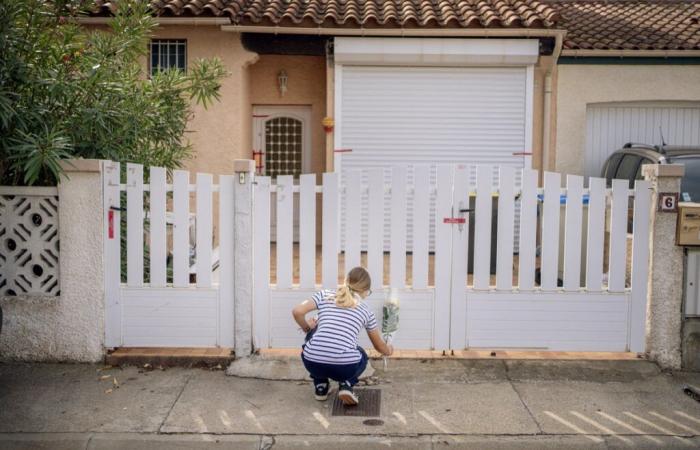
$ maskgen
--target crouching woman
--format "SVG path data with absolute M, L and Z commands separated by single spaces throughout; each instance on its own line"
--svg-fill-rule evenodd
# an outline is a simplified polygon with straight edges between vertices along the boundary
M 353 391 L 353 387 L 366 367 L 368 360 L 367 354 L 358 344 L 358 337 L 361 330 L 365 329 L 374 348 L 383 355 L 390 356 L 393 352 L 393 347 L 382 339 L 376 317 L 363 300 L 371 294 L 371 281 L 368 273 L 363 267 L 354 267 L 348 274 L 344 285 L 335 290 L 323 290 L 315 293 L 310 300 L 306 300 L 294 308 L 292 312 L 295 321 L 307 334 L 301 356 L 304 364 L 314 382 L 315 398 L 322 401 L 326 399 L 330 388 L 329 379 L 339 382 L 338 398 L 346 405 L 357 405 L 359 401 L 357 396 Z M 317 320 L 307 321 L 306 315 L 313 310 L 318 310 Z

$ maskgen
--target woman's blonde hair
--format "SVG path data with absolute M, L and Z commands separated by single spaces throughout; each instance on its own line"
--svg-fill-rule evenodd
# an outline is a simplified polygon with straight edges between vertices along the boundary
M 371 279 L 369 273 L 362 267 L 357 266 L 348 272 L 344 285 L 343 285 L 338 288 L 336 295 L 335 302 L 337 306 L 347 308 L 352 308 L 356 307 L 360 300 L 360 294 L 370 289 L 371 285 Z

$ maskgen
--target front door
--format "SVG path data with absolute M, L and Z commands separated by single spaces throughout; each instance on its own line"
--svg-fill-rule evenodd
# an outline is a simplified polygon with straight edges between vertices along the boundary
M 259 170 L 259 174 L 274 177 L 281 175 L 298 175 L 309 172 L 310 134 L 310 106 L 255 106 L 253 110 L 253 141 L 254 151 L 262 151 L 262 159 Z
M 262 152 L 257 171 L 259 175 L 271 176 L 273 184 L 278 175 L 291 175 L 296 178 L 303 173 L 310 173 L 310 150 L 311 146 L 310 131 L 310 124 L 311 110 L 310 106 L 253 106 L 253 141 L 254 151 Z M 273 195 L 271 207 L 271 239 L 276 242 L 276 197 Z M 294 241 L 298 243 L 298 195 L 294 196 Z

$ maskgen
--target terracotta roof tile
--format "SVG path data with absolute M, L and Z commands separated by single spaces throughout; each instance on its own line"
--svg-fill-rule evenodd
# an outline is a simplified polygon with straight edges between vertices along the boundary
M 700 50 L 700 0 L 148 0 L 155 14 L 162 16 L 200 16 L 227 17 L 236 25 L 265 25 L 289 27 L 374 28 L 555 28 L 568 30 L 563 49 L 658 50 Z M 94 15 L 109 15 L 114 13 L 116 0 L 95 0 Z
M 416 27 L 430 28 L 453 27 L 509 27 L 549 28 L 554 26 L 558 18 L 556 10 L 539 0 L 150 0 L 151 7 L 158 16 L 229 16 L 233 23 L 245 25 L 313 26 L 338 27 Z M 95 0 L 96 6 L 93 13 L 97 15 L 111 15 L 116 9 L 116 0 Z
M 563 49 L 639 50 L 700 50 L 700 1 L 673 0 L 554 0 L 548 3 L 560 12 L 561 19 L 556 26 L 568 30 Z

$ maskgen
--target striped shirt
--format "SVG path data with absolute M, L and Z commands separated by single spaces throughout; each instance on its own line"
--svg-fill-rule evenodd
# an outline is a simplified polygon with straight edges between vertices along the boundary
M 361 302 L 354 308 L 346 308 L 338 307 L 335 303 L 336 292 L 332 290 L 322 290 L 314 294 L 312 298 L 319 312 L 318 317 L 317 328 L 311 339 L 304 346 L 303 355 L 305 359 L 319 363 L 337 365 L 353 364 L 361 361 L 361 355 L 358 349 L 358 335 L 363 328 L 369 331 L 379 328 L 374 314 L 365 303 Z

